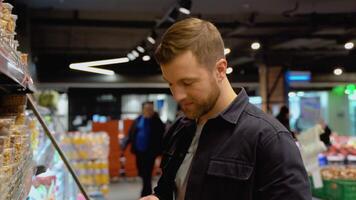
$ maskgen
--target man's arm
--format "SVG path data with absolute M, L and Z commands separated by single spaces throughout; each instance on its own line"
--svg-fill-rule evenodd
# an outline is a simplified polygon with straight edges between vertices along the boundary
M 261 142 L 258 151 L 256 167 L 257 167 L 257 182 L 258 186 L 257 191 L 259 199 L 272 200 L 311 200 L 312 198 L 310 190 L 310 187 L 306 171 L 301 158 L 299 150 L 289 132 L 280 132 L 273 135 Z
M 124 152 L 125 151 L 127 147 L 131 142 L 132 144 L 133 138 L 135 133 L 134 133 L 136 130 L 136 123 L 137 119 L 136 118 L 129 129 L 128 134 L 128 136 L 124 138 L 122 143 L 121 148 Z

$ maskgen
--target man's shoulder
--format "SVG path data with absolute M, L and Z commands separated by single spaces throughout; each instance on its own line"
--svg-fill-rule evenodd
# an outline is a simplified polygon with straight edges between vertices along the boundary
M 238 126 L 243 126 L 242 128 L 246 130 L 251 130 L 248 132 L 253 132 L 261 134 L 276 134 L 280 132 L 288 132 L 288 130 L 273 116 L 262 111 L 262 110 L 251 104 L 248 104 L 244 110 L 242 114 L 240 119 L 240 123 L 238 123 Z

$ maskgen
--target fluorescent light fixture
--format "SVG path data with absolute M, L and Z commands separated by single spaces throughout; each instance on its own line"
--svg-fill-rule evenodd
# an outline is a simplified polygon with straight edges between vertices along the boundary
M 296 93 L 294 92 L 289 92 L 288 95 L 290 97 L 295 97 L 296 95 Z
M 226 55 L 230 53 L 231 51 L 231 49 L 229 48 L 225 48 L 224 51 L 225 56 Z
M 151 44 L 155 44 L 155 39 L 150 36 L 148 36 L 147 39 Z
M 261 46 L 259 42 L 255 42 L 251 44 L 251 48 L 254 50 L 256 50 L 260 49 Z
M 226 70 L 226 74 L 231 74 L 233 72 L 233 68 L 232 67 L 228 67 Z
M 88 72 L 101 74 L 106 75 L 112 75 L 116 74 L 113 72 L 115 71 L 103 69 L 92 67 L 76 65 L 77 64 L 70 64 L 69 68 L 71 69 L 83 71 Z
M 136 58 L 139 57 L 139 53 L 135 50 L 134 50 L 131 52 Z
M 344 48 L 348 50 L 350 50 L 354 48 L 354 43 L 352 42 L 347 42 L 346 44 L 345 42 Z
M 301 97 L 304 96 L 305 93 L 302 91 L 298 92 L 297 91 L 297 96 Z
M 132 53 L 128 53 L 127 56 L 130 61 L 132 61 L 136 59 L 136 58 Z
M 146 55 L 142 57 L 142 60 L 145 61 L 149 61 L 151 59 L 149 55 Z
M 74 63 L 73 63 L 69 66 L 78 67 L 86 67 L 101 66 L 106 65 L 117 64 L 129 62 L 129 59 L 127 57 L 123 57 L 123 58 L 112 59 L 102 60 L 86 62 Z
M 190 15 L 191 12 L 189 12 L 191 11 L 186 8 L 182 7 L 180 7 L 179 10 L 181 13 L 188 15 Z
M 145 50 L 142 46 L 138 46 L 137 49 L 140 53 L 144 53 L 145 51 Z
M 333 72 L 334 74 L 334 75 L 338 76 L 342 75 L 343 71 L 341 68 L 336 68 L 336 70 L 335 68 Z

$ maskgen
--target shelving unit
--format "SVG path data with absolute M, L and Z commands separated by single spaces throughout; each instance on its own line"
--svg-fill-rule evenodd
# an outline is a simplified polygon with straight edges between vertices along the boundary
M 4 141 L 12 141 L 6 144 L 0 143 L 0 177 L 0 200 L 23 200 L 28 198 L 30 191 L 34 188 L 33 181 L 42 179 L 37 175 L 38 168 L 36 168 L 41 166 L 45 168 L 43 172 L 49 172 L 54 174 L 54 181 L 50 182 L 50 190 L 58 190 L 56 194 L 61 197 L 55 199 L 68 200 L 77 199 L 78 194 L 82 194 L 85 199 L 89 200 L 89 197 L 80 182 L 59 146 L 57 142 L 59 138 L 55 138 L 43 119 L 37 108 L 36 104 L 29 93 L 34 92 L 34 86 L 31 77 L 28 72 L 26 64 L 21 53 L 16 50 L 16 45 L 13 45 L 15 41 L 8 36 L 0 26 L 0 95 L 1 99 L 0 110 L 0 114 L 3 118 L 5 113 L 11 113 L 14 117 L 9 119 L 12 125 L 16 127 L 23 126 L 21 133 L 16 133 L 14 129 L 7 128 L 6 135 L 0 135 Z M 20 104 L 4 100 L 12 95 L 20 96 L 20 99 L 27 99 L 28 109 L 32 109 L 33 115 L 41 126 L 43 137 L 47 137 L 37 151 L 34 153 L 31 147 L 31 136 L 28 132 L 28 125 L 24 122 L 27 117 L 24 111 L 26 105 L 26 101 Z M 22 121 L 21 125 L 17 124 L 18 116 L 22 117 Z M 46 163 L 39 162 L 43 156 Z M 6 159 L 4 163 L 2 161 L 3 154 Z M 18 141 L 14 139 L 12 138 L 18 138 Z M 8 150 L 6 153 L 5 148 Z
M 6 92 L 26 92 L 24 91 L 30 92 L 32 87 L 33 87 L 32 80 L 27 72 L 26 67 L 21 64 L 19 56 L 3 39 L 0 39 L 0 69 L 1 77 L 0 81 L 1 85 L 1 89 Z

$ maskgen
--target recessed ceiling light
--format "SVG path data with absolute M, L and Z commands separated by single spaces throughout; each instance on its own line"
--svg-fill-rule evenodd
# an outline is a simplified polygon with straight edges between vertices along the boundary
M 337 68 L 335 69 L 334 70 L 334 74 L 338 76 L 342 75 L 343 71 L 341 68 Z
M 261 45 L 259 42 L 253 42 L 251 45 L 251 49 L 256 50 L 260 49 Z
M 225 56 L 226 55 L 230 53 L 231 51 L 231 49 L 229 48 L 225 48 L 224 51 Z
M 190 15 L 191 12 L 189 12 L 191 11 L 186 8 L 182 7 L 180 7 L 179 10 L 181 13 L 188 15 Z
M 140 53 L 144 53 L 145 51 L 145 50 L 142 46 L 138 46 L 137 49 Z
M 148 35 L 147 39 L 151 44 L 155 44 L 155 39 L 153 37 L 149 36 Z
M 129 59 L 130 60 L 132 61 L 136 59 L 136 58 L 132 53 L 128 53 L 127 56 Z
M 139 57 L 139 53 L 135 50 L 134 50 L 131 52 L 136 58 Z
M 347 42 L 346 44 L 345 42 L 344 48 L 348 50 L 350 50 L 354 48 L 354 43 L 352 42 Z
M 142 57 L 142 60 L 145 61 L 149 61 L 151 59 L 149 55 L 146 55 Z

